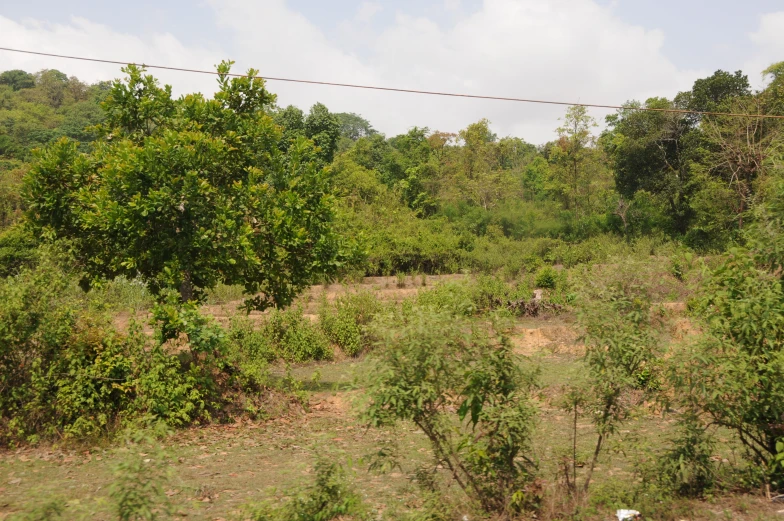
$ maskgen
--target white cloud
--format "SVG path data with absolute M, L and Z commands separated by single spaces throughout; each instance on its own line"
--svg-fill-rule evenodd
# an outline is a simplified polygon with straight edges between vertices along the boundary
M 756 55 L 745 65 L 744 69 L 749 75 L 752 85 L 759 87 L 762 83 L 761 72 L 774 63 L 784 60 L 784 11 L 761 15 L 758 30 L 748 36 L 757 47 Z
M 439 25 L 439 20 L 397 14 L 383 31 L 363 30 L 362 37 L 331 40 L 312 22 L 286 5 L 285 0 L 209 0 L 218 28 L 233 39 L 225 42 L 242 70 L 251 66 L 260 69 L 262 75 L 440 91 L 614 104 L 655 95 L 670 96 L 688 87 L 700 73 L 678 69 L 662 53 L 663 33 L 624 23 L 610 8 L 600 6 L 592 0 L 485 0 L 481 8 L 469 15 L 459 15 L 453 25 Z M 453 132 L 485 116 L 491 120 L 498 135 L 514 134 L 536 143 L 551 139 L 564 108 L 516 103 L 425 96 L 270 82 L 271 91 L 278 93 L 280 104 L 292 103 L 306 109 L 314 102 L 323 101 L 333 110 L 358 112 L 387 134 L 402 132 L 414 125 Z M 79 18 L 65 26 L 29 21 L 19 23 L 0 17 L 0 40 L 31 49 L 211 69 L 225 53 L 185 46 L 171 35 L 127 35 Z M 76 62 L 65 63 L 0 53 L 0 69 L 56 67 L 89 80 L 118 76 L 117 67 Z M 195 75 L 160 72 L 159 76 L 174 84 L 179 92 L 191 90 L 213 91 L 214 79 Z M 338 28 L 348 33 L 375 15 L 379 5 L 368 1 L 348 22 Z M 607 111 L 596 111 L 594 116 L 601 120 Z
M 220 54 L 204 49 L 186 47 L 173 36 L 167 33 L 144 36 L 119 33 L 104 25 L 94 23 L 82 18 L 73 17 L 68 24 L 56 24 L 33 20 L 18 22 L 0 16 L 0 40 L 4 46 L 50 53 L 113 60 L 125 60 L 159 65 L 184 66 L 191 68 L 213 70 L 213 66 L 220 61 Z M 88 82 L 111 79 L 122 76 L 118 65 L 81 61 L 60 60 L 54 58 L 0 51 L 0 70 L 21 69 L 33 72 L 46 68 L 60 70 Z M 177 94 L 200 91 L 210 95 L 215 89 L 216 82 L 213 76 L 151 70 L 163 83 L 170 83 Z
M 263 8 L 251 0 L 211 1 L 222 27 L 233 33 L 244 60 L 256 63 L 269 74 L 406 88 L 612 104 L 656 95 L 669 96 L 689 87 L 699 73 L 679 70 L 662 53 L 663 33 L 627 24 L 614 15 L 613 11 L 590 0 L 486 0 L 479 11 L 461 18 L 452 26 L 443 28 L 435 20 L 399 14 L 385 30 L 364 41 L 362 57 L 331 43 L 316 26 L 278 0 L 265 3 Z M 319 99 L 333 110 L 359 112 L 385 133 L 399 133 L 414 125 L 455 131 L 482 117 L 488 117 L 500 135 L 514 134 L 536 143 L 551 139 L 563 108 L 511 103 L 346 90 L 338 88 L 271 84 L 282 102 L 307 106 Z M 595 116 L 601 120 L 607 111 L 595 111 Z

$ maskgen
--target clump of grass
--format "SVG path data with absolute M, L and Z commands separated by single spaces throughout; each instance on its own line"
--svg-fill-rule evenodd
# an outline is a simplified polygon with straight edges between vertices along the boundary
M 154 303 L 154 299 L 145 285 L 142 281 L 135 279 L 130 279 L 120 276 L 111 281 L 105 283 L 94 289 L 91 296 L 93 301 L 107 307 L 112 310 L 129 310 L 135 312 L 146 310 L 151 308 Z
M 62 519 L 65 511 L 66 503 L 62 498 L 52 498 L 42 502 L 38 501 L 36 505 L 32 507 L 27 511 L 16 516 L 9 518 L 16 521 L 50 521 Z

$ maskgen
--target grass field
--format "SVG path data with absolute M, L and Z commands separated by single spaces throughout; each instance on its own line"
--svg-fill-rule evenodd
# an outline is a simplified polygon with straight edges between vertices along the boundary
M 374 518 L 397 519 L 422 505 L 418 490 L 410 478 L 416 467 L 430 458 L 428 439 L 412 425 L 403 425 L 393 430 L 367 428 L 359 417 L 365 384 L 370 377 L 370 354 L 356 359 L 339 357 L 333 362 L 304 364 L 288 368 L 308 393 L 307 406 L 271 420 L 191 428 L 168 434 L 151 446 L 104 442 L 97 446 L 48 445 L 0 452 L 0 519 L 11 519 L 47 501 L 62 499 L 67 504 L 62 519 L 116 520 L 108 494 L 117 462 L 139 459 L 160 464 L 169 474 L 164 486 L 174 518 L 198 520 L 240 520 L 247 506 L 272 498 L 283 501 L 292 491 L 311 480 L 318 456 L 342 463 L 347 468 L 350 482 L 375 513 Z M 546 498 L 539 518 L 559 518 L 569 508 L 560 484 L 558 463 L 571 449 L 572 416 L 558 406 L 563 384 L 575 384 L 584 374 L 581 358 L 582 350 L 573 316 L 566 314 L 516 320 L 511 340 L 516 351 L 525 356 L 524 363 L 538 365 L 541 372 L 536 400 L 540 408 L 534 445 Z M 640 507 L 634 504 L 622 504 L 638 477 L 635 464 L 643 454 L 653 454 L 670 432 L 677 413 L 664 413 L 652 404 L 640 403 L 606 449 L 594 474 L 592 501 L 580 513 L 579 519 L 611 519 L 615 507 Z M 777 519 L 784 508 L 759 496 L 729 496 L 700 501 L 676 501 L 657 507 L 653 499 L 644 506 L 660 519 Z M 361 287 L 373 290 L 382 300 L 397 301 L 421 289 L 421 281 L 411 281 L 401 287 L 396 279 L 368 279 Z M 368 472 L 368 456 L 390 441 L 398 442 L 402 467 L 382 475 Z M 594 426 L 587 417 L 578 418 L 578 461 L 589 458 L 595 442 Z M 308 314 L 323 291 L 331 298 L 343 292 L 358 289 L 336 286 L 314 288 L 302 298 Z M 228 301 L 211 303 L 206 309 L 220 319 L 237 306 Z M 678 315 L 683 306 L 673 305 L 674 335 L 689 331 Z M 724 445 L 717 457 L 733 459 L 733 447 Z M 274 371 L 282 376 L 286 368 L 277 365 Z M 459 490 L 452 490 L 459 503 Z

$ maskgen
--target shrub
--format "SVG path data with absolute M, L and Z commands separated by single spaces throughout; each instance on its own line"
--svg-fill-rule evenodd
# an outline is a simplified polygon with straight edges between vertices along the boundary
M 448 310 L 456 314 L 466 316 L 473 315 L 476 311 L 476 306 L 473 300 L 471 290 L 467 282 L 463 281 L 461 282 L 447 282 L 439 284 L 429 289 L 420 291 L 415 298 L 416 305 L 423 307 L 428 307 L 440 310 Z
M 38 242 L 31 232 L 22 225 L 18 224 L 0 232 L 0 278 L 6 277 L 17 274 L 22 268 L 31 267 L 36 263 L 39 256 L 39 252 L 37 248 Z
M 760 266 L 753 252 L 737 249 L 712 274 L 703 288 L 704 294 L 693 304 L 701 318 L 704 333 L 695 344 L 682 350 L 671 365 L 671 380 L 676 390 L 676 395 L 684 407 L 700 411 L 706 422 L 726 427 L 735 432 L 746 450 L 749 461 L 770 471 L 778 487 L 784 487 L 784 469 L 775 463 L 778 455 L 777 443 L 784 437 L 782 422 L 784 415 L 784 294 L 779 273 L 769 266 Z
M 535 283 L 536 287 L 540 288 L 549 289 L 555 289 L 557 282 L 558 275 L 554 268 L 550 266 L 545 266 L 538 271 L 535 278 Z
M 245 315 L 240 315 L 231 316 L 229 323 L 229 327 L 227 333 L 229 344 L 232 348 L 229 352 L 248 360 L 260 360 L 266 362 L 272 362 L 277 358 L 277 354 L 269 336 L 265 335 L 264 329 L 255 327 L 255 323 Z
M 35 269 L 23 272 L 0 283 L 0 387 L 6 390 L 0 394 L 0 443 L 34 442 L 42 437 L 77 437 L 94 436 L 110 432 L 125 422 L 143 416 L 156 417 L 172 425 L 184 425 L 206 415 L 214 390 L 210 370 L 195 364 L 184 368 L 177 355 L 166 352 L 159 342 L 150 346 L 150 339 L 136 326 L 126 335 L 118 334 L 104 318 L 91 312 L 72 278 L 57 267 L 47 256 Z
M 669 449 L 657 459 L 657 463 L 654 467 L 654 479 L 663 489 L 678 495 L 688 497 L 700 497 L 717 487 L 720 479 L 719 470 L 719 465 L 714 459 L 716 443 L 713 437 L 709 435 L 706 429 L 693 414 L 687 414 L 680 419 L 676 436 L 669 440 Z
M 332 358 L 333 354 L 327 339 L 319 327 L 303 316 L 302 308 L 294 307 L 286 310 L 272 309 L 263 328 L 263 334 L 269 338 L 278 356 L 290 362 L 302 362 L 312 360 L 327 360 Z
M 36 502 L 37 504 L 24 513 L 16 516 L 12 516 L 8 519 L 12 521 L 52 521 L 58 519 L 62 519 L 66 506 L 65 500 L 58 498 L 52 498 L 52 499 Z
M 170 507 L 169 501 L 164 491 L 169 475 L 166 465 L 164 452 L 154 447 L 154 439 L 147 432 L 132 433 L 127 455 L 114 468 L 114 479 L 110 487 L 109 495 L 114 504 L 119 521 L 152 521 L 162 518 L 168 518 Z
M 330 307 L 326 300 L 322 301 L 319 312 L 320 326 L 329 340 L 338 346 L 347 356 L 357 356 L 361 351 L 370 347 L 370 339 L 365 329 L 375 315 L 381 308 L 381 304 L 372 292 L 368 291 L 360 292 L 341 296 L 336 299 L 334 307 Z
M 402 420 L 413 421 L 427 436 L 434 454 L 434 466 L 443 465 L 455 483 L 488 513 L 508 512 L 532 506 L 539 499 L 532 482 L 537 468 L 530 455 L 530 441 L 535 409 L 530 399 L 535 377 L 535 371 L 522 369 L 504 336 L 494 330 L 489 337 L 485 326 L 457 319 L 451 312 L 416 307 L 407 317 L 388 316 L 374 326 L 381 344 L 369 384 L 370 402 L 365 412 L 366 421 L 373 426 L 390 425 Z
M 609 266 L 596 266 L 583 271 L 579 289 L 579 323 L 585 329 L 586 363 L 589 376 L 589 391 L 580 393 L 579 399 L 573 402 L 575 418 L 579 409 L 593 410 L 592 418 L 597 434 L 595 448 L 586 472 L 582 492 L 578 488 L 575 478 L 570 485 L 571 491 L 578 494 L 588 491 L 594 469 L 606 441 L 628 417 L 634 402 L 630 395 L 631 391 L 640 390 L 641 374 L 652 380 L 660 353 L 662 322 L 652 305 L 646 272 L 634 260 L 624 260 Z M 655 392 L 656 386 L 648 382 L 642 392 Z M 572 461 L 571 475 L 576 478 L 576 461 Z
M 117 311 L 131 311 L 135 313 L 144 310 L 152 309 L 154 302 L 153 298 L 142 281 L 136 280 L 129 280 L 121 276 L 115 279 L 93 287 L 90 295 L 90 299 L 97 304 L 110 310 Z
M 259 506 L 251 510 L 250 517 L 251 521 L 329 521 L 335 519 L 358 519 L 365 512 L 361 499 L 346 483 L 345 471 L 337 463 L 320 460 L 316 463 L 315 470 L 316 476 L 315 483 L 296 494 L 295 498 L 281 506 L 274 506 L 270 503 Z

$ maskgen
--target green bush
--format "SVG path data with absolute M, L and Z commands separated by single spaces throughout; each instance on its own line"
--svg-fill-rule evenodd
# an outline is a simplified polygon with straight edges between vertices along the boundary
M 96 436 L 111 432 L 124 423 L 140 417 L 158 418 L 172 425 L 186 425 L 206 415 L 215 390 L 209 368 L 194 363 L 184 367 L 176 354 L 167 352 L 159 343 L 151 345 L 150 339 L 136 326 L 127 335 L 117 334 L 106 319 L 90 311 L 74 280 L 45 257 L 35 269 L 22 271 L 19 275 L 0 282 L 0 380 L 0 388 L 7 390 L 0 394 L 0 443 L 36 442 L 39 438 Z
M 638 399 L 655 396 L 657 389 L 653 382 L 657 364 L 662 354 L 663 321 L 652 303 L 651 280 L 639 261 L 628 259 L 609 265 L 595 265 L 584 269 L 578 285 L 579 301 L 578 321 L 585 331 L 584 339 L 586 350 L 584 360 L 588 376 L 588 387 L 573 395 L 572 408 L 576 418 L 579 411 L 590 412 L 596 431 L 595 449 L 584 473 L 583 487 L 577 485 L 577 462 L 572 459 L 566 473 L 570 492 L 575 495 L 587 493 L 596 464 L 608 439 L 617 433 L 621 424 L 627 420 L 635 404 L 630 394 L 636 390 L 643 390 Z M 650 375 L 650 384 L 641 389 L 641 375 Z M 572 436 L 575 443 L 577 433 L 575 420 Z
M 346 483 L 345 471 L 337 463 L 319 460 L 315 467 L 315 483 L 296 494 L 291 501 L 280 506 L 276 506 L 270 503 L 264 504 L 251 509 L 250 516 L 251 521 L 330 521 L 334 519 L 341 519 L 346 520 L 363 518 L 365 508 L 360 497 Z
M 532 507 L 539 499 L 532 484 L 536 469 L 530 453 L 535 411 L 531 398 L 537 371 L 522 367 L 505 337 L 493 328 L 489 335 L 487 326 L 456 317 L 451 311 L 416 308 L 407 316 L 389 315 L 373 323 L 380 345 L 368 389 L 370 401 L 364 415 L 370 426 L 392 425 L 404 420 L 413 422 L 429 440 L 434 457 L 433 465 L 442 467 L 459 487 L 488 513 L 506 514 Z
M 364 328 L 371 322 L 373 317 L 381 308 L 381 304 L 372 292 L 367 291 L 342 295 L 336 299 L 334 306 L 329 306 L 326 300 L 322 301 L 319 312 L 319 325 L 329 340 L 336 345 L 348 356 L 356 356 L 362 351 L 370 348 L 370 338 Z
M 59 519 L 63 519 L 63 514 L 66 508 L 66 503 L 64 499 L 60 498 L 52 498 L 52 499 L 41 501 L 36 501 L 36 503 L 23 513 L 9 517 L 9 521 L 53 521 Z
M 144 283 L 138 280 L 129 280 L 121 276 L 113 280 L 92 288 L 90 296 L 92 301 L 112 311 L 131 311 L 135 313 L 141 311 L 150 310 L 153 306 L 154 300 Z
M 556 271 L 553 267 L 549 266 L 545 266 L 538 271 L 535 278 L 535 283 L 536 287 L 540 288 L 549 289 L 555 289 L 557 284 L 558 275 Z
M 652 478 L 661 488 L 679 496 L 692 497 L 701 497 L 707 492 L 713 491 L 720 484 L 720 465 L 713 459 L 716 451 L 716 441 L 692 414 L 686 414 L 679 422 L 678 431 L 675 437 L 669 440 L 669 448 L 665 453 L 658 457 L 652 473 Z
M 471 289 L 466 281 L 458 282 L 445 282 L 437 285 L 429 289 L 420 291 L 415 298 L 416 305 L 441 310 L 448 310 L 456 314 L 466 316 L 473 315 L 476 311 L 476 307 L 472 297 Z
M 0 278 L 2 278 L 17 274 L 22 268 L 34 266 L 39 256 L 38 242 L 31 232 L 22 225 L 18 224 L 0 232 Z
M 231 317 L 227 334 L 229 344 L 234 348 L 229 351 L 250 360 L 260 360 L 266 362 L 272 362 L 278 357 L 270 338 L 265 333 L 263 328 L 255 327 L 255 323 L 245 315 L 236 315 Z
M 327 338 L 318 326 L 314 325 L 311 321 L 303 316 L 302 308 L 294 307 L 285 310 L 273 309 L 270 313 L 263 327 L 263 334 L 268 337 L 278 356 L 289 362 L 303 362 L 313 360 L 328 360 L 332 358 L 333 354 Z
M 108 491 L 119 521 L 152 521 L 169 518 L 170 513 L 170 502 L 165 492 L 165 486 L 169 479 L 169 472 L 165 460 L 165 453 L 155 447 L 155 440 L 149 433 L 142 431 L 132 435 L 125 457 L 114 467 L 114 479 Z

